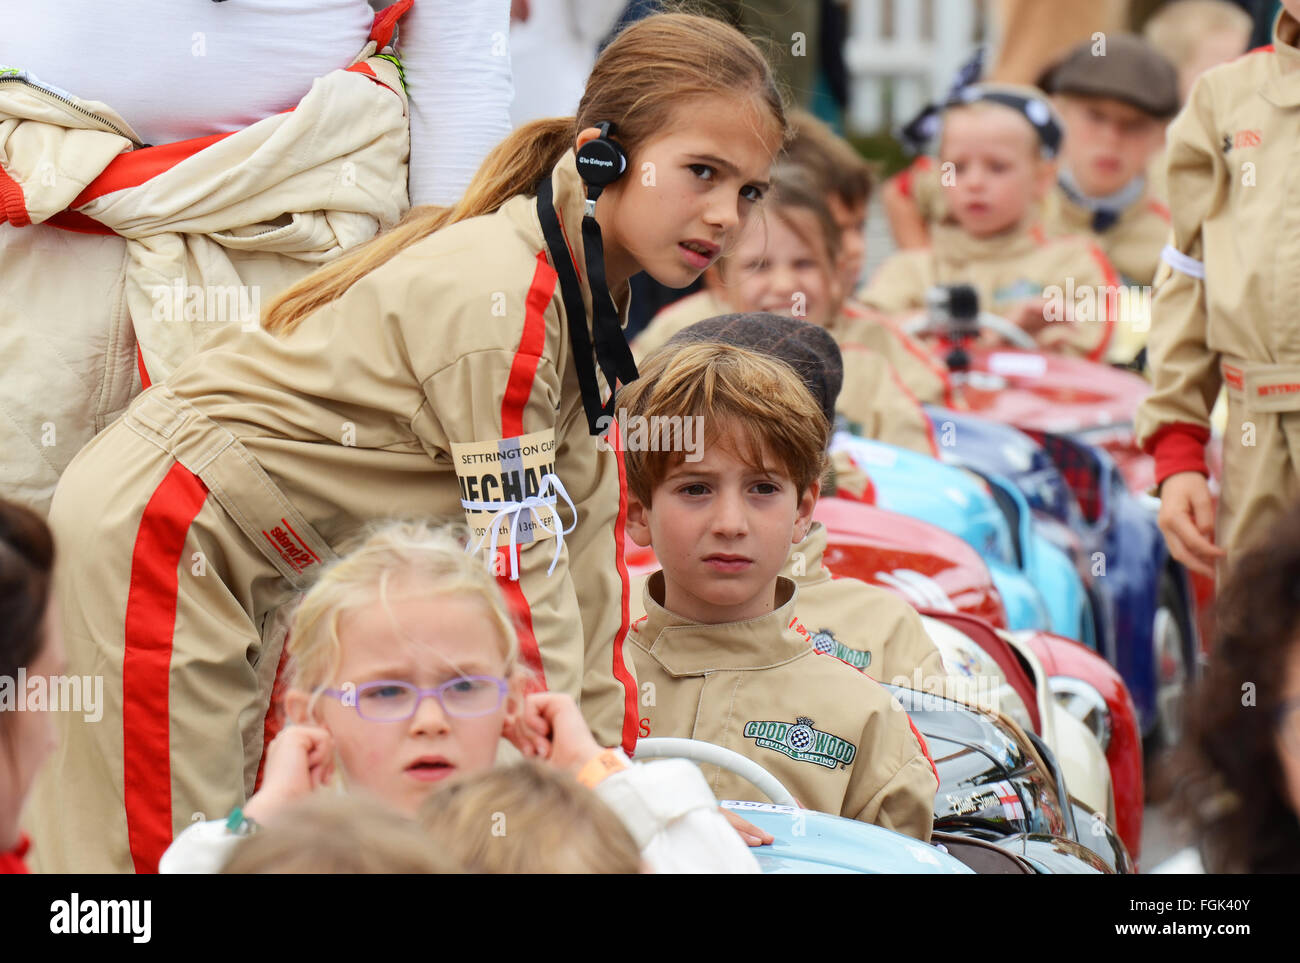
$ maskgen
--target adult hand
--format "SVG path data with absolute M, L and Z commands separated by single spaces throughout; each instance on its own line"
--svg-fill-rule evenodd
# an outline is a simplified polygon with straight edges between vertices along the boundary
M 1214 576 L 1214 562 L 1226 554 L 1224 550 L 1213 543 L 1214 521 L 1214 507 L 1206 477 L 1198 471 L 1178 472 L 1165 479 L 1160 490 L 1161 503 L 1157 523 L 1167 542 L 1171 555 L 1190 570 L 1210 577 Z
M 268 749 L 261 787 L 243 808 L 245 816 L 263 822 L 285 806 L 306 795 L 328 782 L 333 773 L 334 759 L 332 737 L 325 728 L 307 725 L 293 725 L 281 730 Z

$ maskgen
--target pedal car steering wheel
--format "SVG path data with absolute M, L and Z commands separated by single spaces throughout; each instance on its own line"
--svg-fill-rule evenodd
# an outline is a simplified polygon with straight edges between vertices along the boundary
M 797 807 L 795 798 L 778 779 L 759 764 L 735 751 L 703 741 L 685 738 L 658 737 L 639 739 L 636 745 L 635 756 L 637 760 L 656 758 L 685 758 L 695 762 L 714 765 L 746 780 L 776 804 Z
M 976 325 L 979 329 L 992 331 L 1017 348 L 1028 350 L 1039 350 L 1039 346 L 1034 337 L 1006 318 L 992 313 L 980 311 L 976 319 Z M 927 316 L 923 312 L 903 323 L 902 328 L 908 334 L 913 336 L 934 335 L 945 335 L 950 332 L 946 325 L 932 326 Z

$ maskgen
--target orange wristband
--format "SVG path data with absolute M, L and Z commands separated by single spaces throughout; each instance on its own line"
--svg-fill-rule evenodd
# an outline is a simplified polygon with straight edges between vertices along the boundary
M 586 762 L 576 777 L 578 781 L 589 788 L 593 788 L 610 775 L 629 768 L 629 764 L 618 749 L 607 748 Z

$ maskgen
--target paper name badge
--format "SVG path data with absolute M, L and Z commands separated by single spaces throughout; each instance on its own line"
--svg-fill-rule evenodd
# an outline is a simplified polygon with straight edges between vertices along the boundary
M 554 514 L 555 492 L 542 480 L 555 472 L 556 441 L 553 428 L 521 436 L 479 442 L 451 443 L 451 454 L 466 511 L 466 519 L 474 538 L 481 538 L 496 527 L 507 536 L 513 523 L 516 527 L 514 541 L 522 545 L 554 536 L 559 517 Z

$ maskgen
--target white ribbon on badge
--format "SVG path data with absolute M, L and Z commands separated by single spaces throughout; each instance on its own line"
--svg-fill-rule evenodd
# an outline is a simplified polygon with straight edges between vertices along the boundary
M 547 573 L 549 578 L 557 564 L 564 541 L 564 536 L 576 527 L 577 515 L 576 508 L 558 476 L 549 473 L 542 476 L 538 494 L 515 501 L 487 501 L 462 499 L 461 504 L 467 511 L 494 512 L 489 528 L 467 552 L 475 555 L 490 538 L 487 562 L 489 569 L 497 553 L 501 523 L 508 515 L 510 519 L 509 542 L 512 581 L 518 581 L 518 559 L 517 532 L 520 516 L 528 510 L 539 527 L 556 538 L 555 552 Z M 573 521 L 568 528 L 564 528 L 556 510 L 557 494 L 567 505 L 573 515 Z M 551 529 L 537 509 L 545 507 L 556 526 Z M 553 487 L 555 494 L 547 493 Z

